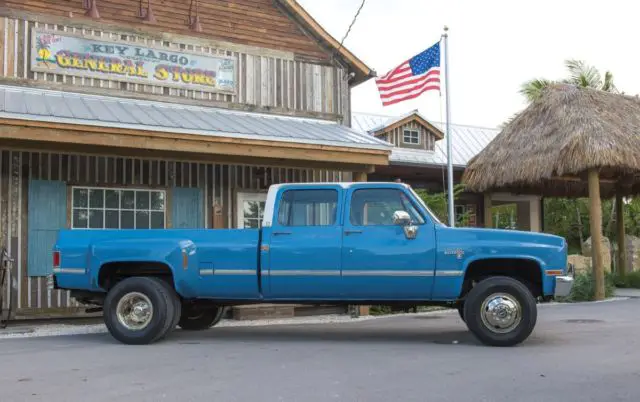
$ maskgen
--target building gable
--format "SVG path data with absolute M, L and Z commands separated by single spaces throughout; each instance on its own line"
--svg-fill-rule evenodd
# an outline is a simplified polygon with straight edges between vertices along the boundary
M 391 119 L 383 124 L 369 131 L 375 136 L 389 142 L 398 147 L 403 148 L 420 149 L 430 151 L 434 151 L 436 141 L 443 139 L 444 135 L 441 131 L 416 112 L 395 119 Z
M 451 123 L 452 157 L 454 167 L 464 168 L 470 159 L 487 146 L 498 134 L 499 130 L 492 128 L 462 125 Z M 446 166 L 447 160 L 446 141 L 435 141 L 435 148 L 433 152 L 420 149 L 403 148 L 398 146 L 394 147 L 390 159 L 390 164 L 425 167 L 439 167 Z M 407 115 L 397 117 L 386 115 L 382 115 L 354 112 L 352 116 L 353 128 L 361 132 L 373 135 L 381 129 L 407 117 Z M 432 121 L 428 123 L 437 128 L 440 133 L 444 133 L 446 125 L 442 122 Z M 384 135 L 379 138 L 384 139 Z

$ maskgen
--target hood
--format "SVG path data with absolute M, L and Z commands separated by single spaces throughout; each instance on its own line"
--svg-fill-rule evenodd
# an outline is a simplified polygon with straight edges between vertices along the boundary
M 453 228 L 446 226 L 438 226 L 436 229 L 439 238 L 454 238 L 456 242 L 477 241 L 511 242 L 532 245 L 550 246 L 562 248 L 566 247 L 566 240 L 562 237 L 550 234 L 535 232 L 500 229 L 470 228 Z

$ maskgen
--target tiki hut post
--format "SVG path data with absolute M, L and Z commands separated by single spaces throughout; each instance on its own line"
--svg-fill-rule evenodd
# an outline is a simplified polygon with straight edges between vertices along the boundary
M 616 194 L 615 206 L 616 210 L 617 237 L 618 249 L 617 273 L 621 276 L 627 275 L 626 274 L 627 254 L 626 247 L 624 213 L 624 209 L 623 196 L 619 190 Z
M 605 296 L 604 275 L 602 252 L 602 216 L 600 192 L 599 170 L 595 168 L 591 168 L 588 173 L 588 188 L 590 203 L 590 228 L 592 244 L 592 267 L 595 280 L 595 300 L 603 300 Z

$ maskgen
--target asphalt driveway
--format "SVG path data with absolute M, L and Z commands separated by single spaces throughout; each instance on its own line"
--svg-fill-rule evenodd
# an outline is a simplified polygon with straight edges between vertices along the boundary
M 262 401 L 381 401 L 474 401 L 564 401 L 640 401 L 640 298 L 602 303 L 546 306 L 540 307 L 538 327 L 526 343 L 514 348 L 494 348 L 482 346 L 469 334 L 456 314 L 407 315 L 348 323 L 308 325 L 218 328 L 198 333 L 175 332 L 164 342 L 148 346 L 128 346 L 117 343 L 107 334 L 98 334 L 0 340 L 0 401 L 119 401 Z

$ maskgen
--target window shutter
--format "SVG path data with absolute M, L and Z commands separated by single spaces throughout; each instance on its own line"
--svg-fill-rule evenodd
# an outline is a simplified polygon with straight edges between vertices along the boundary
M 201 228 L 205 227 L 204 217 L 203 192 L 201 188 L 190 188 L 174 187 L 172 190 L 172 228 Z
M 28 252 L 27 271 L 29 276 L 45 276 L 52 272 L 52 249 L 55 244 L 59 230 L 67 227 L 67 187 L 65 182 L 58 181 L 32 180 L 29 182 L 28 201 Z

